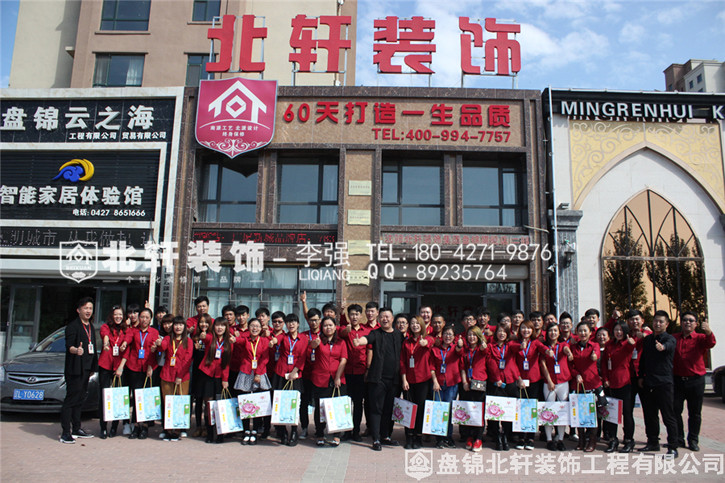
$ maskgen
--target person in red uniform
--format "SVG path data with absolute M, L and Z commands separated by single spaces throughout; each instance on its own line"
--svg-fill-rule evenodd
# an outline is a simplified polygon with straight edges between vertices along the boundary
M 704 357 L 707 351 L 715 346 L 716 340 L 707 320 L 703 320 L 701 326 L 702 333 L 694 332 L 698 325 L 698 319 L 696 314 L 690 311 L 686 311 L 681 314 L 681 332 L 674 334 L 676 342 L 676 348 L 673 365 L 674 383 L 674 402 L 673 407 L 677 424 L 679 445 L 685 447 L 685 438 L 682 414 L 686 400 L 688 408 L 688 426 L 687 445 L 693 451 L 699 451 L 699 434 L 702 420 L 701 415 L 705 383 L 704 376 L 706 372 Z
M 122 306 L 118 305 L 112 307 L 105 324 L 101 326 L 100 331 L 103 347 L 98 360 L 99 372 L 98 376 L 100 389 L 99 418 L 101 430 L 100 438 L 105 439 L 109 436 L 107 423 L 104 419 L 103 404 L 103 389 L 111 387 L 113 376 L 121 361 L 122 355 L 126 348 L 125 337 L 126 325 L 124 324 L 125 316 Z M 111 426 L 110 437 L 116 436 L 119 421 L 117 420 L 112 422 Z
M 352 401 L 353 407 L 353 430 L 345 435 L 344 439 L 351 439 L 357 442 L 361 442 L 360 427 L 362 419 L 366 388 L 364 377 L 367 370 L 367 360 L 366 347 L 357 347 L 353 344 L 354 339 L 367 336 L 370 332 L 370 327 L 360 324 L 363 310 L 359 304 L 352 304 L 347 309 L 347 318 L 350 324 L 340 330 L 340 336 L 347 343 L 348 359 L 345 369 L 345 375 L 348 394 Z
M 520 389 L 523 385 L 523 380 L 520 375 L 518 366 L 515 359 L 520 347 L 519 343 L 512 340 L 510 325 L 504 323 L 498 326 L 495 330 L 493 343 L 488 344 L 487 365 L 488 384 L 487 385 L 488 395 L 506 397 L 517 397 Z M 489 425 L 492 433 L 496 438 L 496 451 L 509 451 L 509 439 L 512 439 L 512 422 L 503 422 L 503 430 L 501 430 L 499 421 L 491 421 Z
M 136 389 L 143 388 L 146 378 L 150 379 L 156 366 L 156 359 L 155 350 L 158 346 L 159 332 L 150 326 L 153 316 L 152 310 L 144 308 L 139 311 L 139 324 L 127 331 L 125 341 L 127 346 L 116 372 L 118 376 L 122 376 L 126 365 L 129 372 L 127 378 L 132 397 Z M 136 422 L 134 429 L 128 439 L 145 439 L 148 435 L 148 422 Z M 134 413 L 134 421 L 136 416 Z
M 194 347 L 193 353 L 191 394 L 195 405 L 194 410 L 196 425 L 196 429 L 193 435 L 194 437 L 207 436 L 206 431 L 207 424 L 202 425 L 202 416 L 207 419 L 209 414 L 205 414 L 204 407 L 204 393 L 203 380 L 200 368 L 203 359 L 206 353 L 206 347 L 205 342 L 207 333 L 211 331 L 213 324 L 213 318 L 208 314 L 202 314 L 199 319 L 195 330 L 192 336 L 192 340 Z
M 170 395 L 189 395 L 190 369 L 193 359 L 193 345 L 188 336 L 188 329 L 184 318 L 180 316 L 173 317 L 171 333 L 162 339 L 160 345 L 160 350 L 164 355 L 165 362 L 161 369 L 160 378 L 161 393 L 163 398 L 162 407 L 165 407 L 165 398 Z M 179 441 L 179 432 L 171 430 L 164 430 L 164 441 Z
M 613 338 L 605 344 L 602 360 L 600 364 L 601 374 L 606 395 L 623 401 L 623 417 L 632 417 L 632 408 L 626 406 L 632 402 L 630 397 L 631 389 L 631 381 L 629 371 L 629 362 L 636 343 L 635 339 L 629 336 L 629 327 L 625 322 L 615 324 L 612 328 Z M 619 443 L 617 436 L 617 425 L 613 423 L 604 421 L 604 430 L 611 438 L 605 452 L 610 453 L 617 451 Z
M 199 366 L 202 390 L 205 406 L 209 409 L 209 402 L 229 386 L 229 364 L 232 355 L 234 339 L 229 332 L 228 324 L 224 318 L 217 318 L 204 341 L 205 349 L 205 354 Z M 207 415 L 207 430 L 206 443 L 223 443 L 224 439 L 223 435 L 215 435 L 215 427 L 210 425 L 210 416 Z
M 578 336 L 572 333 L 573 325 L 573 320 L 571 315 L 567 312 L 562 312 L 559 318 L 559 330 L 560 334 L 559 337 L 560 341 L 564 342 L 568 344 L 578 341 Z
M 277 390 L 283 390 L 289 380 L 292 384 L 291 389 L 302 393 L 304 389 L 302 383 L 301 375 L 305 365 L 308 343 L 308 339 L 298 333 L 299 325 L 299 318 L 295 313 L 286 314 L 284 319 L 287 329 L 287 334 L 282 334 L 272 338 L 269 343 L 271 348 L 279 347 L 279 356 L 276 362 L 272 385 Z M 289 435 L 285 426 L 279 425 L 276 428 L 278 436 L 282 445 L 296 446 L 298 442 L 298 426 L 292 426 Z
M 265 307 L 261 307 L 255 311 L 256 318 L 259 320 L 262 326 L 262 335 L 271 339 L 284 334 L 285 323 L 284 320 L 285 314 L 280 311 L 275 311 L 270 318 L 269 310 Z M 268 354 L 267 375 L 274 390 L 274 378 L 277 362 L 280 357 L 280 352 L 281 346 L 276 345 L 268 348 Z M 263 429 L 258 438 L 264 440 L 269 436 L 271 429 L 271 416 L 267 416 L 263 418 Z
M 310 328 L 301 335 L 307 338 L 308 342 L 305 367 L 302 373 L 302 380 L 303 390 L 300 401 L 300 408 L 299 406 L 301 431 L 299 439 L 303 440 L 307 438 L 308 434 L 309 418 L 308 406 L 312 405 L 313 399 L 313 384 L 311 378 L 312 369 L 317 357 L 317 348 L 320 346 L 322 313 L 317 308 L 313 308 L 306 311 L 306 319 Z
M 486 338 L 483 332 L 476 324 L 466 330 L 465 336 L 466 342 L 462 356 L 461 374 L 462 388 L 459 398 L 466 401 L 475 401 L 485 403 L 485 390 L 480 384 L 488 379 L 486 369 L 487 347 Z M 466 441 L 466 448 L 479 453 L 482 449 L 484 427 L 468 426 L 460 426 Z
M 207 314 L 209 309 L 209 301 L 208 297 L 204 296 L 198 296 L 194 302 L 194 306 L 197 312 L 196 316 L 189 317 L 186 321 L 189 333 L 194 333 L 199 319 L 203 314 Z
M 644 320 L 640 311 L 636 309 L 632 309 L 627 312 L 625 316 L 629 330 L 629 336 L 635 340 L 635 346 L 632 352 L 629 363 L 630 381 L 630 401 L 625 405 L 623 402 L 623 424 L 624 436 L 623 447 L 618 451 L 621 453 L 629 453 L 633 451 L 635 446 L 634 437 L 635 426 L 634 421 L 634 407 L 637 395 L 640 394 L 640 389 L 637 376 L 639 368 L 640 358 L 643 346 L 644 338 L 652 332 L 650 328 L 643 325 Z
M 569 362 L 574 359 L 568 343 L 560 340 L 561 335 L 559 325 L 554 322 L 547 325 L 545 344 L 549 350 L 546 358 L 540 358 L 540 364 L 546 366 L 546 370 L 542 372 L 545 383 L 542 388 L 544 400 L 548 402 L 561 401 L 568 401 L 569 393 L 569 383 L 571 376 L 569 368 Z M 551 451 L 567 451 L 563 441 L 566 425 L 556 425 L 557 433 L 556 443 L 552 438 L 553 428 L 549 426 L 544 426 L 547 443 L 547 448 Z
M 432 315 L 430 329 L 427 334 L 434 338 L 434 345 L 439 346 L 442 341 L 442 334 L 443 330 L 446 325 L 446 322 L 442 314 L 436 313 Z
M 334 317 L 324 316 L 321 322 L 322 334 L 318 339 L 315 360 L 311 362 L 310 378 L 312 385 L 315 426 L 316 430 L 317 446 L 323 446 L 327 443 L 324 438 L 325 423 L 320 421 L 320 399 L 333 397 L 334 392 L 339 391 L 339 395 L 347 395 L 344 373 L 348 355 L 346 342 L 339 337 Z M 337 447 L 340 443 L 339 436 L 334 436 L 329 444 Z
M 573 359 L 570 365 L 570 369 L 572 377 L 571 386 L 574 391 L 582 390 L 586 392 L 593 392 L 602 386 L 602 382 L 597 369 L 597 362 L 600 352 L 598 344 L 590 340 L 592 332 L 588 321 L 582 321 L 577 326 L 577 333 L 579 337 L 579 341 L 570 345 L 570 349 L 573 355 Z M 596 434 L 597 428 L 577 428 L 579 443 L 577 449 L 587 452 L 591 452 L 595 450 L 597 441 Z
M 446 402 L 451 402 L 456 399 L 458 391 L 458 385 L 461 381 L 460 367 L 459 363 L 464 343 L 460 338 L 456 344 L 455 339 L 455 334 L 453 325 L 447 325 L 442 332 L 442 340 L 440 346 L 431 349 L 430 354 L 431 373 L 433 380 L 433 392 L 439 392 L 441 401 Z M 455 444 L 452 438 L 452 426 L 449 419 L 448 433 L 446 437 L 437 436 L 436 448 L 455 448 Z
M 248 330 L 240 337 L 236 339 L 233 355 L 238 353 L 240 358 L 240 369 L 234 384 L 235 389 L 242 394 L 247 394 L 271 390 L 271 383 L 267 374 L 267 367 L 269 360 L 269 338 L 263 336 L 262 324 L 258 319 L 254 318 L 247 322 Z M 243 445 L 256 445 L 258 436 L 263 430 L 264 423 L 263 418 L 243 419 L 245 431 L 241 443 Z
M 417 405 L 420 409 L 424 408 L 425 402 L 431 392 L 431 372 L 429 351 L 433 346 L 434 338 L 427 335 L 427 327 L 423 317 L 413 317 L 410 321 L 407 335 L 402 344 L 400 362 L 400 370 L 402 382 L 402 389 L 406 395 L 407 399 Z M 423 419 L 423 410 L 418 410 L 416 414 L 415 428 L 405 428 L 406 441 L 405 449 L 420 449 Z

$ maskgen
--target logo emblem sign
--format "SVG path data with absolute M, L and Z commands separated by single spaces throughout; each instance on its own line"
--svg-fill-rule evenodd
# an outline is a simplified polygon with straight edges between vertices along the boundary
M 419 481 L 432 475 L 433 473 L 433 454 L 432 450 L 405 450 L 405 473 L 406 475 Z
M 202 80 L 200 84 L 195 133 L 197 141 L 202 145 L 233 158 L 240 154 L 260 148 L 270 143 L 273 138 L 277 95 L 277 81 L 252 80 L 241 78 L 232 78 L 219 80 Z
M 62 276 L 78 283 L 91 278 L 97 274 L 98 268 L 97 248 L 98 248 L 97 242 L 72 241 L 70 242 L 60 242 L 59 255 L 59 269 Z

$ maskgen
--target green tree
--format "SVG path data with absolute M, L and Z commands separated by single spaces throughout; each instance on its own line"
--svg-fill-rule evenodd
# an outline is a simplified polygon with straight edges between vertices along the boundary
M 646 293 L 644 277 L 645 271 L 645 263 L 642 259 L 642 248 L 638 241 L 633 238 L 631 224 L 623 224 L 618 230 L 608 233 L 612 240 L 614 249 L 606 252 L 604 258 L 604 282 L 605 310 L 607 317 L 611 315 L 615 308 L 625 311 L 630 308 L 636 308 L 645 313 L 648 308 L 648 299 Z

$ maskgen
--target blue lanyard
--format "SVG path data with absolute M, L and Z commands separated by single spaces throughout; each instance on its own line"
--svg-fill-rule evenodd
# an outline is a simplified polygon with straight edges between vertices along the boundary
M 558 355 L 560 344 L 557 343 L 556 345 L 555 362 L 557 365 L 558 363 Z
M 293 355 L 293 351 L 296 344 L 299 340 L 299 338 L 296 338 L 294 343 L 293 345 L 292 340 L 290 336 L 288 336 L 288 340 L 290 347 L 289 354 L 292 355 Z
M 528 358 L 528 354 L 531 344 L 531 340 L 529 340 L 527 344 L 526 349 L 522 352 L 524 352 L 524 358 L 527 362 Z
M 217 350 L 219 350 L 223 348 L 224 341 L 222 339 L 221 345 L 217 340 L 216 344 Z
M 469 378 L 472 378 L 472 370 L 473 364 L 472 366 L 474 356 L 475 356 L 476 351 L 475 349 L 473 350 L 469 350 L 468 361 L 469 359 L 469 365 L 468 374 Z
M 441 354 L 442 361 L 442 365 L 445 366 L 446 362 L 445 363 L 447 355 L 450 350 L 451 346 L 449 345 L 444 354 L 443 349 L 439 349 Z
M 144 347 L 145 341 L 148 336 L 148 332 L 142 333 L 144 332 L 140 332 L 139 335 L 141 343 L 141 347 L 139 348 L 143 349 Z
M 500 356 L 500 362 L 504 362 L 506 349 L 507 344 L 505 343 L 502 347 L 500 351 L 501 355 Z

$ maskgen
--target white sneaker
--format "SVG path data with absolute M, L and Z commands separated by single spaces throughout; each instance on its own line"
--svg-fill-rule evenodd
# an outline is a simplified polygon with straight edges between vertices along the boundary
M 130 423 L 125 423 L 123 429 L 123 435 L 130 435 L 132 431 L 132 429 Z
M 187 437 L 187 433 L 186 431 L 182 431 L 180 434 L 181 439 L 182 438 L 186 438 Z

